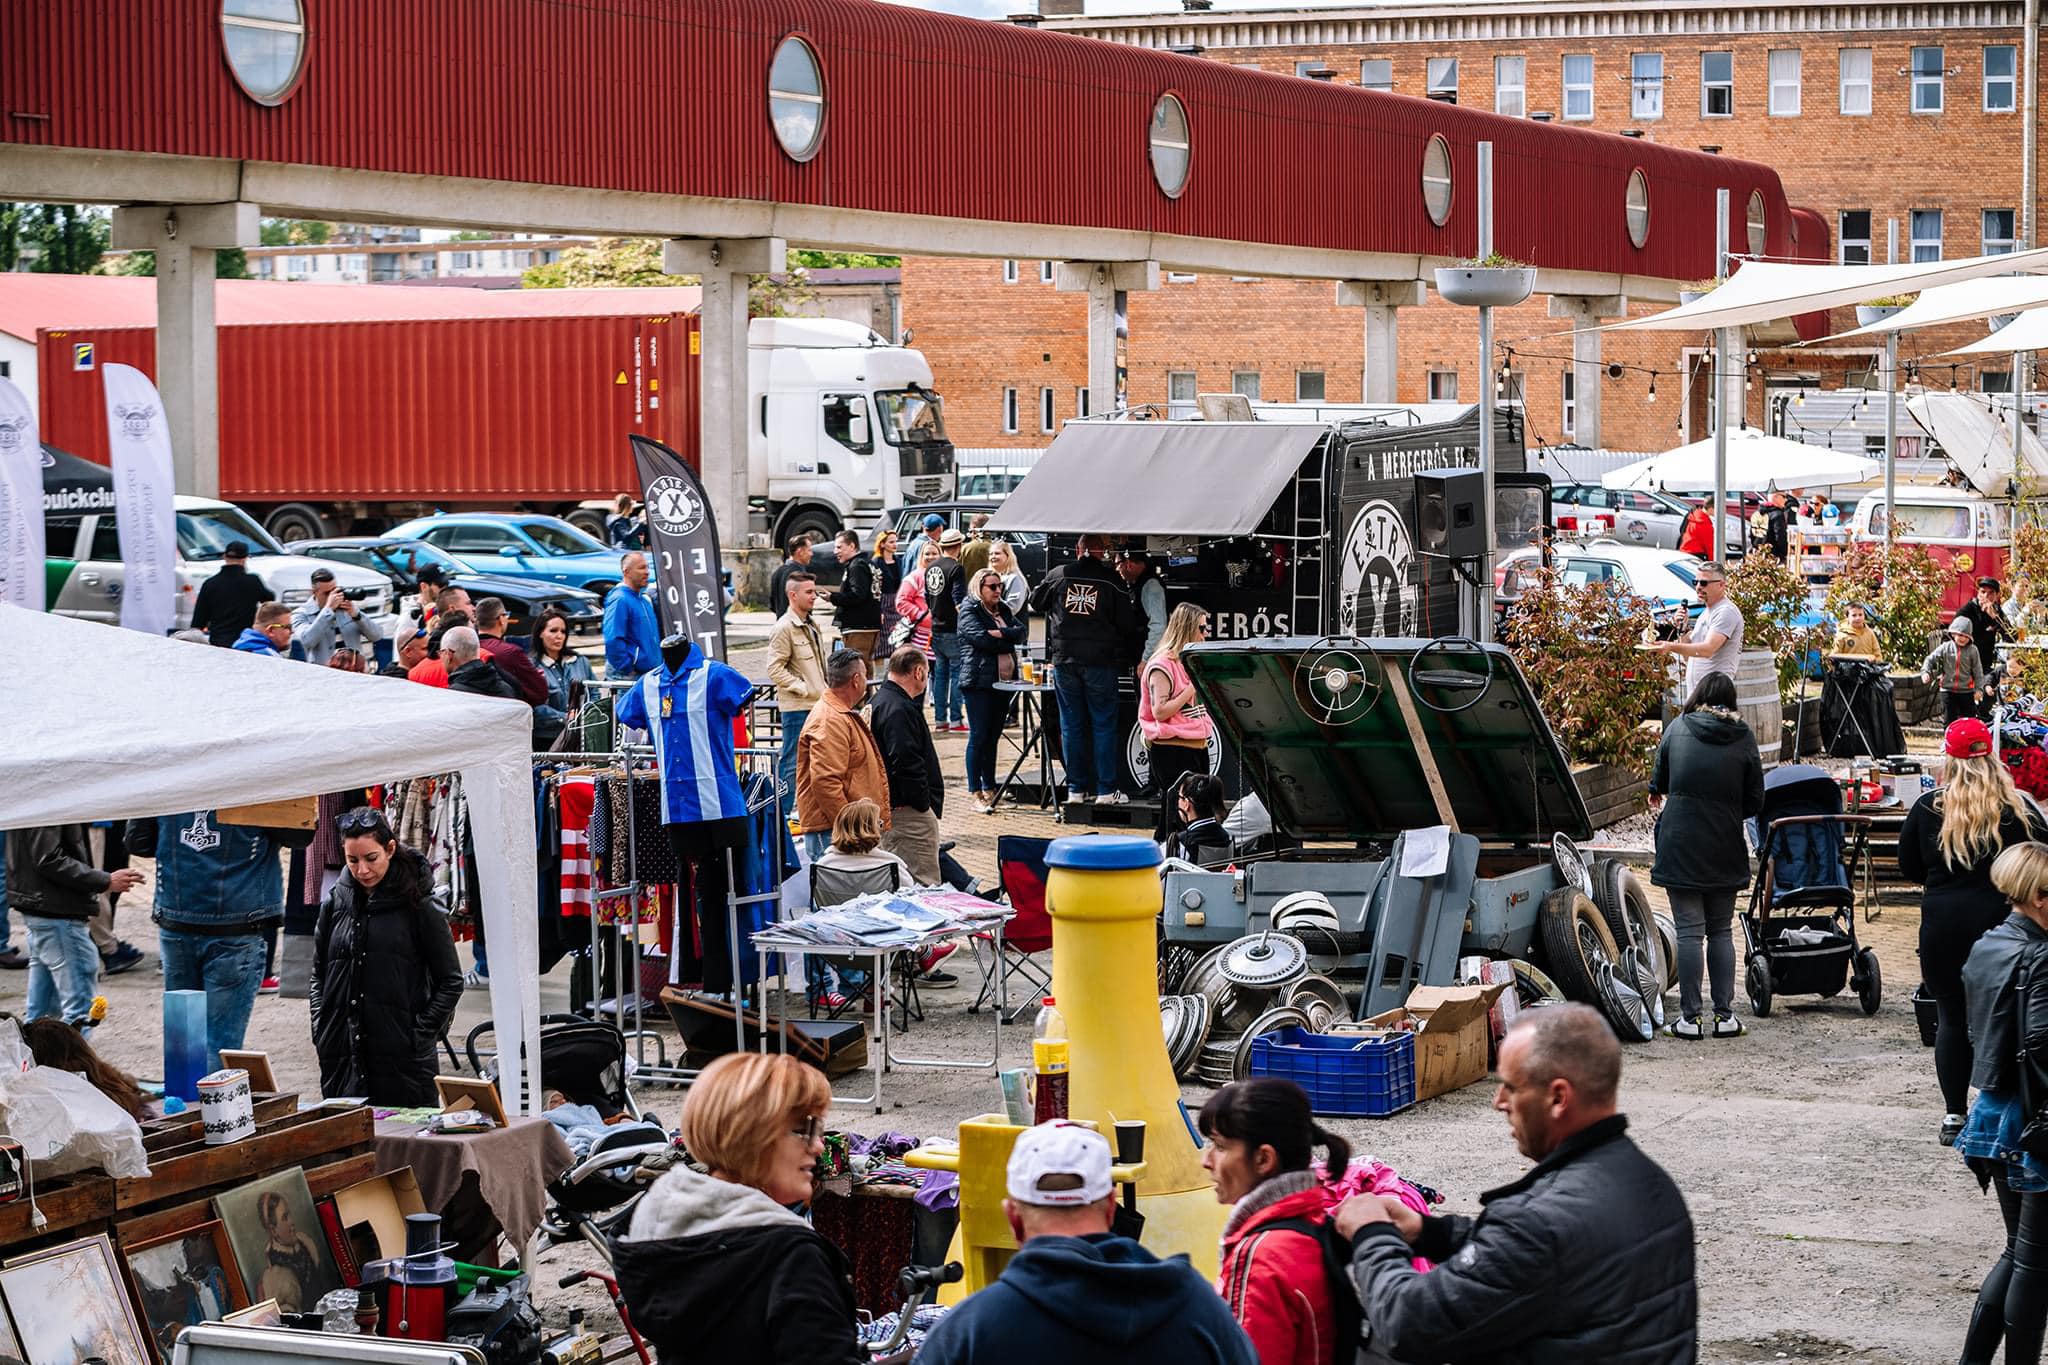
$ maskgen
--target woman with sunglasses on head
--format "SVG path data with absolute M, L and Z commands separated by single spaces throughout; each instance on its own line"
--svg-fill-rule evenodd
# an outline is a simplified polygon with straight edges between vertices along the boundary
M 545 608 L 534 621 L 528 651 L 547 682 L 549 691 L 547 700 L 534 708 L 533 731 L 535 750 L 547 749 L 559 737 L 583 689 L 588 687 L 595 677 L 589 660 L 571 647 L 567 617 L 558 607 Z
M 313 969 L 309 991 L 312 1035 L 320 1063 L 322 1092 L 329 1096 L 366 1096 L 373 1105 L 407 1107 L 437 1104 L 435 1048 L 462 995 L 463 977 L 444 910 L 435 896 L 429 867 L 422 854 L 400 845 L 381 811 L 359 806 L 337 820 L 346 870 L 326 896 L 316 920 Z
M 1141 671 L 1138 719 L 1148 747 L 1151 787 L 1161 795 L 1153 838 L 1164 844 L 1173 833 L 1177 812 L 1173 794 L 1186 774 L 1208 772 L 1208 744 L 1214 728 L 1180 659 L 1182 648 L 1208 638 L 1209 612 L 1192 602 L 1182 602 L 1172 609 L 1158 647 Z
M 973 576 L 958 615 L 960 641 L 963 648 L 961 664 L 961 690 L 968 717 L 969 734 L 965 760 L 967 781 L 980 813 L 992 812 L 996 798 L 995 767 L 999 736 L 1005 723 L 1011 694 L 996 689 L 996 683 L 1018 678 L 1018 649 L 1027 639 L 1027 628 L 1005 600 L 1001 573 L 986 567 Z
M 745 1361 L 768 1365 L 853 1365 L 866 1359 L 856 1337 L 856 1309 L 846 1257 L 791 1208 L 810 1202 L 831 1092 L 823 1073 L 790 1055 L 739 1053 L 723 1056 L 704 1069 L 685 1097 L 680 1126 L 682 1145 L 709 1174 L 675 1165 L 648 1189 L 613 1257 L 622 1294 L 636 1330 L 655 1350 L 660 1365 L 705 1361 Z

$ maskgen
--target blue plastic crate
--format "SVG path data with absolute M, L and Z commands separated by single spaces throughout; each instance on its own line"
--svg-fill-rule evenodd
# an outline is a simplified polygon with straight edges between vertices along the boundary
M 1414 1035 L 1401 1032 L 1382 1037 L 1313 1033 L 1298 1027 L 1289 1027 L 1253 1040 L 1249 1068 L 1251 1075 L 1279 1077 L 1297 1082 L 1308 1094 L 1314 1114 L 1351 1117 L 1386 1117 L 1416 1103 Z

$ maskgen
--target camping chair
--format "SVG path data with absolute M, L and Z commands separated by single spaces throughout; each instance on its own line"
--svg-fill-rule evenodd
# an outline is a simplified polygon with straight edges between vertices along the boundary
M 997 842 L 998 878 L 1002 896 L 1014 912 L 1001 937 L 1002 966 L 1006 974 L 1020 975 L 1034 990 L 1004 1021 L 1013 1024 L 1051 990 L 1050 970 L 1036 956 L 1052 949 L 1053 927 L 1046 905 L 1047 857 L 1051 839 L 999 835 Z M 982 965 L 982 946 L 995 947 L 993 934 L 975 934 L 974 947 L 977 964 L 983 966 L 984 979 L 981 990 L 968 1012 L 976 1013 L 994 994 L 997 973 L 994 952 Z M 995 1007 L 1008 1011 L 1007 980 L 1003 997 Z
M 895 892 L 900 889 L 900 869 L 893 863 L 860 872 L 813 863 L 809 865 L 809 898 L 812 909 L 830 908 L 865 895 Z M 897 973 L 899 980 L 893 984 L 898 1006 L 904 1019 L 924 1020 L 915 983 L 914 964 L 907 954 L 889 961 L 898 965 L 911 963 L 913 970 Z M 864 974 L 871 970 L 870 960 L 857 958 L 821 957 L 805 959 L 839 971 Z M 855 996 L 848 996 L 848 1003 L 826 1014 L 830 1019 L 854 1007 Z M 817 993 L 806 989 L 811 1017 L 817 1018 Z

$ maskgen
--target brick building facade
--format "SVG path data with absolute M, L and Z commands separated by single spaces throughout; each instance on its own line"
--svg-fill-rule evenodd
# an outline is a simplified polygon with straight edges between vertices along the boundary
M 1957 258 L 2024 245 L 2031 231 L 2021 202 L 2025 40 L 2018 0 L 1928 0 L 1907 4 L 1516 3 L 1482 0 L 1467 4 L 1382 5 L 1369 10 L 1234 11 L 1043 19 L 1044 28 L 1178 51 L 1289 76 L 1378 88 L 1756 160 L 1778 169 L 1792 203 L 1815 210 L 1829 223 L 1836 261 Z M 904 261 L 903 318 L 933 366 L 956 442 L 970 446 L 1039 446 L 1087 405 L 1085 296 L 1054 291 L 1051 263 L 918 258 Z M 1162 275 L 1159 290 L 1128 295 L 1125 402 L 1164 404 L 1232 388 L 1272 401 L 1360 402 L 1364 375 L 1363 309 L 1339 306 L 1331 281 Z M 1682 334 L 1616 334 L 1604 338 L 1601 444 L 1611 449 L 1658 450 L 1705 433 L 1706 378 L 1694 374 L 1704 338 Z M 1576 438 L 1568 330 L 1541 295 L 1496 315 L 1497 359 L 1507 359 L 1526 404 L 1532 444 Z M 1476 320 L 1431 295 L 1425 307 L 1401 309 L 1397 399 L 1406 402 L 1477 396 Z M 1758 343 L 1749 394 L 1751 422 L 1765 423 L 1773 395 L 1866 382 L 1877 351 L 1857 342 L 1789 350 Z M 2006 361 L 1956 368 L 1930 357 L 1983 334 L 1970 325 L 1902 337 L 1901 362 L 1926 358 L 1925 382 L 2002 390 L 2010 380 Z M 1855 325 L 1842 309 L 1835 330 Z

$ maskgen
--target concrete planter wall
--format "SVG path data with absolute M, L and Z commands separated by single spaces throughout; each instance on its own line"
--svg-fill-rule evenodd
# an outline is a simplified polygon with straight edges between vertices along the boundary
M 1576 765 L 1573 769 L 1573 778 L 1588 809 L 1593 827 L 1598 830 L 1641 811 L 1647 804 L 1648 779 L 1611 764 Z
M 1927 722 L 1940 712 L 1939 690 L 1920 676 L 1895 673 L 1891 676 L 1896 714 L 1902 727 L 1909 727 Z

